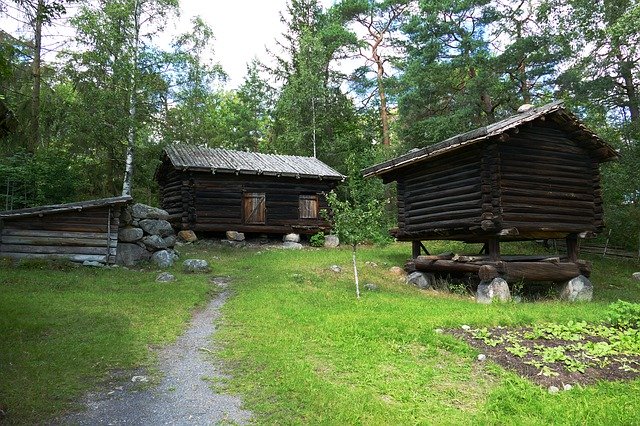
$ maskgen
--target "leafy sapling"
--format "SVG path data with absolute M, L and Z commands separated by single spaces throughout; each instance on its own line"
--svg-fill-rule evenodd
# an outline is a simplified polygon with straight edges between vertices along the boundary
M 333 226 L 333 230 L 339 237 L 342 242 L 349 244 L 352 248 L 352 257 L 357 298 L 360 299 L 360 294 L 358 274 L 356 258 L 358 245 L 367 242 L 381 243 L 386 241 L 388 238 L 383 228 L 384 220 L 384 211 L 379 201 L 375 199 L 371 199 L 363 203 L 359 203 L 347 200 L 343 201 L 339 200 L 335 192 L 331 191 L 327 196 L 328 205 L 331 209 L 331 215 L 324 214 L 331 220 Z

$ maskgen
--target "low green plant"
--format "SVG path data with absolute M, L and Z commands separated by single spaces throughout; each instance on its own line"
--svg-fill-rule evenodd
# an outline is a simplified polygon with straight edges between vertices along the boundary
M 608 314 L 608 320 L 611 325 L 618 328 L 626 329 L 631 328 L 640 329 L 640 303 L 632 303 L 620 300 L 608 306 L 609 307 Z
M 513 346 L 509 346 L 505 348 L 505 350 L 517 357 L 521 358 L 527 355 L 530 351 L 529 347 L 524 346 L 519 343 L 514 343 Z
M 309 242 L 311 246 L 316 247 L 323 247 L 325 242 L 325 236 L 324 232 L 318 232 L 310 237 Z

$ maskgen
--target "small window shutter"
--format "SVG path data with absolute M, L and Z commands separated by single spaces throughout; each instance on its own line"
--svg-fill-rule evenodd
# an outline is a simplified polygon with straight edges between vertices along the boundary
M 265 224 L 266 220 L 266 198 L 264 193 L 244 193 L 243 206 L 244 222 L 248 224 Z
M 317 219 L 319 215 L 319 210 L 318 195 L 300 195 L 299 202 L 299 211 L 301 219 Z

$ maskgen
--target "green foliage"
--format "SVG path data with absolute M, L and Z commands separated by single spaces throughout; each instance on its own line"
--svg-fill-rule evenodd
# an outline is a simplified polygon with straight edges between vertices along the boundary
M 620 300 L 609 306 L 608 317 L 609 323 L 614 327 L 625 329 L 631 328 L 640 329 L 640 303 L 632 303 Z
M 372 199 L 363 204 L 354 202 L 347 200 L 342 201 L 338 199 L 337 194 L 333 191 L 327 195 L 327 199 L 331 212 L 330 219 L 333 226 L 333 232 L 338 235 L 341 241 L 354 247 L 359 244 L 368 243 L 382 243 L 387 242 L 389 238 L 386 233 L 386 229 L 382 228 L 384 213 L 381 205 L 378 200 Z
M 324 245 L 325 239 L 325 235 L 323 232 L 319 232 L 310 237 L 309 242 L 311 246 L 316 247 L 323 247 Z
M 35 155 L 21 151 L 0 160 L 0 209 L 12 209 L 42 205 L 76 201 L 83 188 L 84 180 L 80 172 L 81 163 L 66 152 L 57 148 L 41 148 Z

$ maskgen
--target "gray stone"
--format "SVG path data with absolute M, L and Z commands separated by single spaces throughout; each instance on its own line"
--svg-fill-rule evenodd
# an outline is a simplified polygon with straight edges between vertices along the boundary
M 175 261 L 179 259 L 180 254 L 177 250 L 173 249 L 167 249 L 167 250 L 170 254 L 171 255 L 173 260 Z
M 574 387 L 570 384 L 564 384 L 563 387 L 564 390 L 567 391 L 571 390 Z
M 331 265 L 329 269 L 334 272 L 337 273 L 343 272 L 340 266 L 336 265 Z
M 377 263 L 370 261 L 366 261 L 365 264 L 367 266 L 374 268 L 378 267 Z
M 151 258 L 151 253 L 144 248 L 136 244 L 128 243 L 119 243 L 117 248 L 116 263 L 120 265 L 129 266 L 133 266 L 142 261 L 147 261 Z
M 245 237 L 244 233 L 235 231 L 226 231 L 226 236 L 227 240 L 232 241 L 244 241 Z
M 159 274 L 156 279 L 156 282 L 172 282 L 176 281 L 176 277 L 173 275 L 167 272 L 163 272 Z
M 432 289 L 435 282 L 435 276 L 432 274 L 415 271 L 408 275 L 406 281 L 409 284 L 415 285 L 419 288 L 424 290 L 428 289 Z
M 364 286 L 365 289 L 369 291 L 376 291 L 378 290 L 378 286 L 376 284 L 370 283 L 366 283 Z
M 437 328 L 433 331 L 437 334 L 443 334 L 444 332 L 444 330 L 440 328 Z
M 548 393 L 552 394 L 556 394 L 561 390 L 557 387 L 552 385 L 548 387 Z
M 302 249 L 303 247 L 300 243 L 294 242 L 284 242 L 282 245 L 283 248 L 290 249 Z
M 168 236 L 163 238 L 166 247 L 174 247 L 177 241 L 177 240 L 176 236 L 172 235 Z
M 199 259 L 188 259 L 183 262 L 183 271 L 187 273 L 206 273 L 210 272 L 210 268 L 207 261 Z
M 593 285 L 587 278 L 582 275 L 580 275 L 570 280 L 561 287 L 560 295 L 560 299 L 571 302 L 591 301 L 593 296 Z
M 329 248 L 335 248 L 337 247 L 341 244 L 337 235 L 326 235 L 325 238 L 324 247 Z
M 489 304 L 496 300 L 502 302 L 507 302 L 511 300 L 511 294 L 507 282 L 503 279 L 498 277 L 490 281 L 482 281 L 478 286 L 476 297 L 476 302 L 484 304 Z
M 165 250 L 155 251 L 151 257 L 151 261 L 155 264 L 160 268 L 168 268 L 174 265 L 174 257 L 169 251 Z
M 194 242 L 198 240 L 198 239 L 195 233 L 191 230 L 183 230 L 179 232 L 178 231 L 178 236 L 179 240 L 186 242 Z
M 120 222 L 126 225 L 132 224 L 131 223 L 133 219 L 131 212 L 131 206 L 127 206 L 121 209 Z
M 133 205 L 132 210 L 132 217 L 140 219 L 156 219 L 167 220 L 169 216 L 168 212 L 164 210 L 154 207 L 146 205 L 139 203 Z
M 170 235 L 174 235 L 174 231 L 169 222 L 165 220 L 157 219 L 144 219 L 139 222 L 140 227 L 148 234 L 153 235 L 158 235 L 162 237 L 165 237 Z
M 158 235 L 150 235 L 146 236 L 142 239 L 143 244 L 151 251 L 155 251 L 164 249 L 168 248 L 163 238 Z
M 300 235 L 296 233 L 288 233 L 290 234 L 286 234 L 283 238 L 283 242 L 290 242 L 299 243 L 300 241 Z
M 462 330 L 467 331 L 471 330 L 471 327 L 468 325 L 463 325 L 461 326 Z
M 124 227 L 119 230 L 118 236 L 118 240 L 122 242 L 134 242 L 139 240 L 143 237 L 144 233 L 143 229 L 132 227 Z
M 636 272 L 632 274 L 632 278 L 636 280 L 639 280 L 640 282 L 640 272 Z
M 477 356 L 477 360 L 481 362 L 486 360 L 486 355 L 484 354 L 480 354 Z
M 133 376 L 131 380 L 133 382 L 138 382 L 145 383 L 149 381 L 148 377 L 147 376 L 137 375 L 138 376 Z
M 101 268 L 105 266 L 103 263 L 95 261 L 84 261 L 81 266 L 97 267 Z

